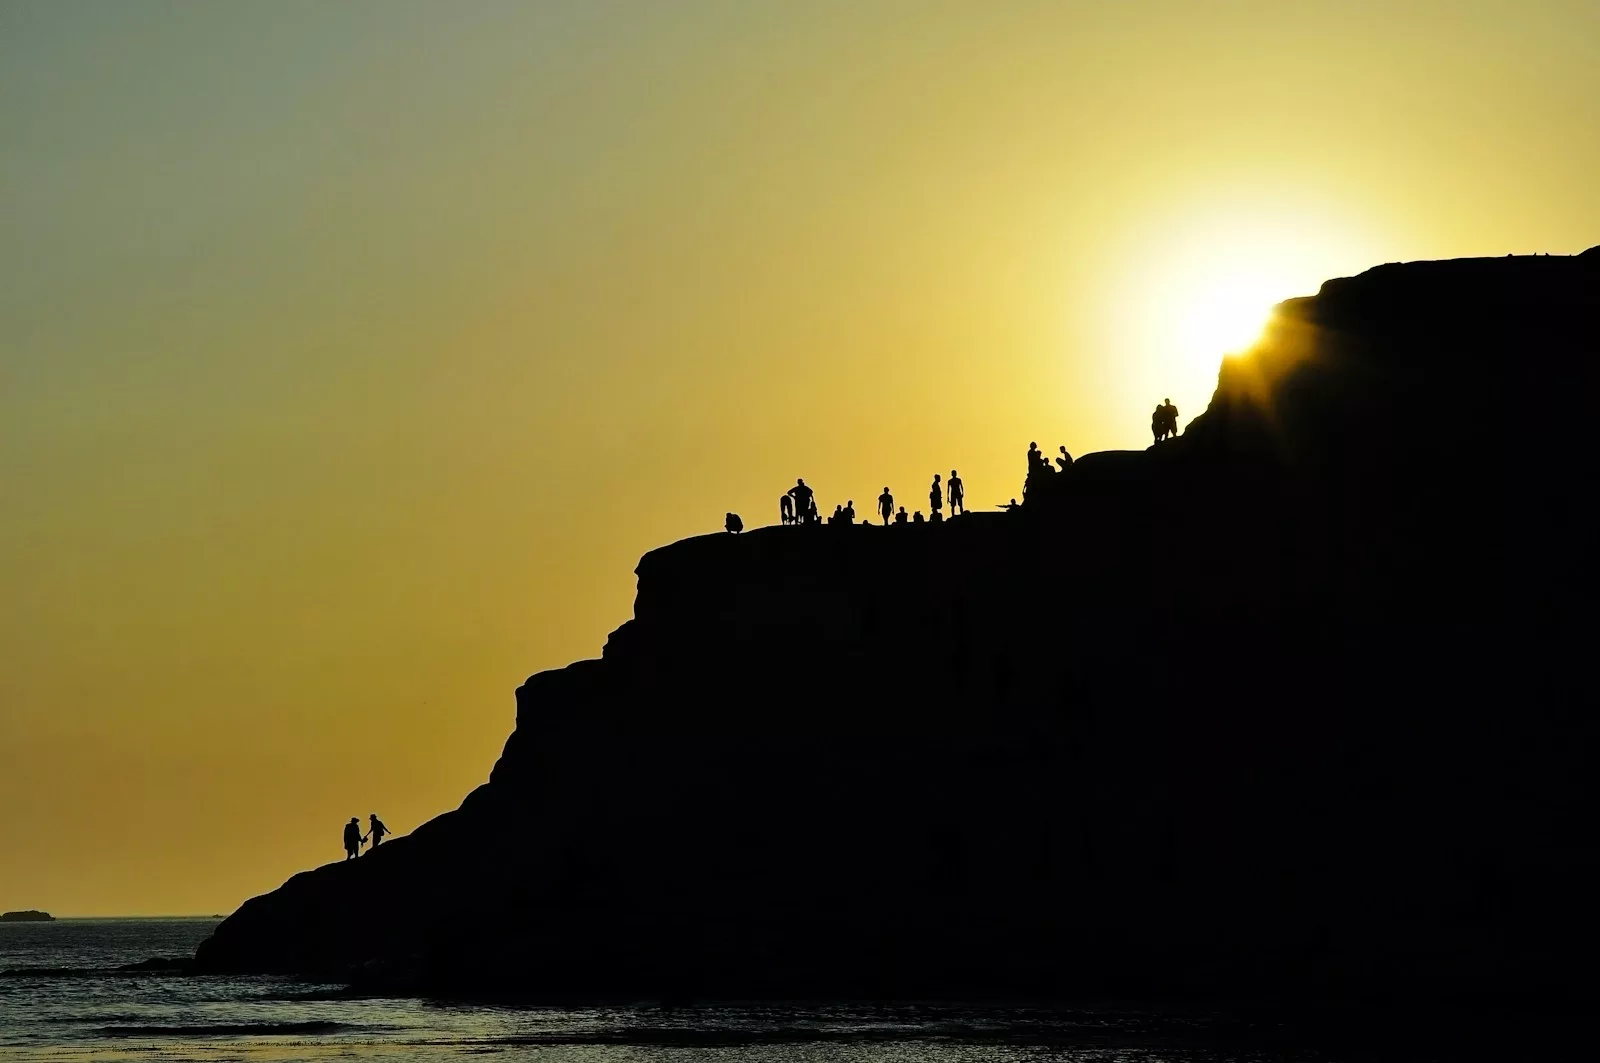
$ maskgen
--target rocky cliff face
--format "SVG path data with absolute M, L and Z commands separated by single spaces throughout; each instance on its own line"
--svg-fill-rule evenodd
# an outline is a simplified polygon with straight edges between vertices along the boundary
M 518 692 L 518 724 L 490 778 L 461 807 L 359 861 L 311 870 L 241 907 L 199 950 L 201 968 L 375 975 L 425 989 L 561 995 L 903 997 L 1201 991 L 1592 998 L 1586 912 L 1598 875 L 1583 804 L 1594 746 L 1576 612 L 1588 595 L 1587 415 L 1600 339 L 1600 253 L 1383 266 L 1284 304 L 1258 350 L 1224 364 L 1210 409 L 1178 440 L 1145 453 L 1089 454 L 1018 513 L 975 515 L 937 526 L 781 528 L 684 540 L 642 558 L 635 615 L 611 636 L 602 658 L 534 676 Z

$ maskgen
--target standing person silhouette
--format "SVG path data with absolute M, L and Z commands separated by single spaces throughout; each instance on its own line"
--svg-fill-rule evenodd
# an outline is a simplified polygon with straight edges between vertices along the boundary
M 346 855 L 346 860 L 354 859 L 358 856 L 361 844 L 364 840 L 358 817 L 351 817 L 344 829 L 343 838 Z
M 956 515 L 958 511 L 964 513 L 964 483 L 959 477 L 957 470 L 952 469 L 947 485 L 947 491 L 952 518 Z
M 370 817 L 369 831 L 373 850 L 375 851 L 385 836 L 392 832 L 382 822 L 374 812 Z
M 787 493 L 780 496 L 780 524 L 789 525 L 795 523 L 794 499 L 791 494 Z
M 940 474 L 935 474 L 929 492 L 930 514 L 935 519 L 942 519 L 938 515 L 943 505 L 943 497 Z
M 894 512 L 894 498 L 886 485 L 878 499 L 878 507 L 884 526 L 888 525 Z
M 786 493 L 794 499 L 794 506 L 799 523 L 816 523 L 816 518 L 814 503 L 814 492 L 805 483 L 803 479 L 797 479 L 797 484 Z
M 1172 404 L 1170 398 L 1166 398 L 1162 407 L 1166 436 L 1175 438 L 1178 434 L 1178 408 Z

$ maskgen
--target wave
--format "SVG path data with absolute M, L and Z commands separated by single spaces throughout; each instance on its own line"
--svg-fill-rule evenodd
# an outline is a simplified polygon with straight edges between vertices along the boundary
M 191 970 L 191 960 L 158 957 L 132 963 L 106 967 L 28 967 L 0 970 L 0 978 L 89 978 L 115 976 L 166 975 L 174 976 L 188 974 Z
M 260 1002 L 325 1002 L 385 999 L 393 996 L 332 984 L 304 990 L 286 989 L 250 994 L 248 1000 Z
M 1135 1044 L 1145 1043 L 1149 1035 L 1134 1031 L 1107 1031 L 1066 1027 L 1047 1029 L 1019 1029 L 933 1024 L 846 1028 L 806 1027 L 750 1029 L 637 1028 L 633 1029 L 515 1034 L 472 1039 L 469 1043 L 498 1046 L 627 1046 L 701 1049 L 819 1044 L 823 1043 L 860 1045 L 939 1042 L 964 1045 L 1038 1046 L 1094 1043 L 1109 1046 L 1124 1042 Z
M 130 1025 L 101 1027 L 94 1032 L 98 1035 L 104 1037 L 252 1036 L 313 1035 L 372 1028 L 352 1024 L 329 1021 L 305 1021 L 303 1022 L 212 1024 L 206 1025 Z

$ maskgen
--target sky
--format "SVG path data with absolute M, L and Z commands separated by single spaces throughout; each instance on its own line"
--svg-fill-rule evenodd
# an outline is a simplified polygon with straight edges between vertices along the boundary
M 224 913 L 302 869 L 341 857 L 341 824 L 374 811 L 401 834 L 455 804 L 486 777 L 515 719 L 514 689 L 531 673 L 595 655 L 631 611 L 639 555 L 742 514 L 747 527 L 775 522 L 778 494 L 803 475 L 826 510 L 849 498 L 865 513 L 884 485 L 917 509 L 933 474 L 958 468 L 977 507 L 1019 496 L 1028 442 L 1082 452 L 1147 446 L 1150 408 L 1170 395 L 1186 421 L 1206 406 L 1223 353 L 1247 344 L 1272 303 L 1387 260 L 1577 251 L 1600 242 L 1600 7 L 1591 0 L 976 2 L 890 0 L 554 2 L 0 0 L 0 909 L 42 908 L 60 915 Z

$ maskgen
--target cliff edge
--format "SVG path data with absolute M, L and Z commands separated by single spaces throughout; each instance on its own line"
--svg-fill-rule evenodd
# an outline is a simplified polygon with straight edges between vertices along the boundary
M 453 811 L 360 860 L 313 869 L 239 908 L 198 950 L 200 969 L 319 973 L 441 992 L 511 991 L 531 996 L 952 997 L 1220 992 L 1593 1002 L 1596 988 L 1586 910 L 1600 877 L 1583 810 L 1593 744 L 1576 610 L 1588 595 L 1588 410 L 1600 340 L 1600 254 L 1384 265 L 1283 304 L 1258 347 L 1223 364 L 1213 402 L 1179 439 L 1144 452 L 1089 454 L 1020 510 L 922 526 L 777 528 L 688 539 L 643 556 L 634 616 L 613 633 L 601 658 L 533 676 L 517 692 L 518 722 L 490 779 Z

